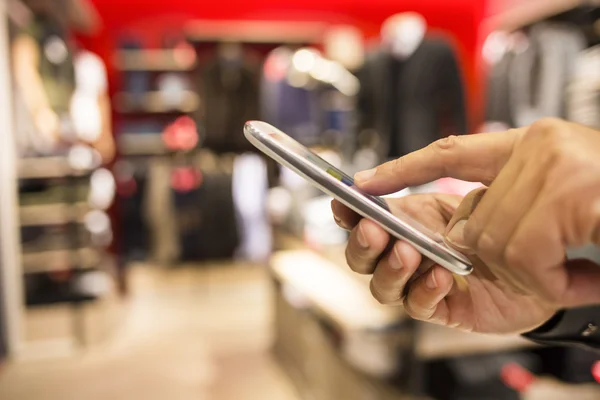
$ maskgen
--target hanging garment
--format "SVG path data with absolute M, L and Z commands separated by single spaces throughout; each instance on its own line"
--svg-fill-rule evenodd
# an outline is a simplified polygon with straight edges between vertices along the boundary
M 233 257 L 238 246 L 239 240 L 238 226 L 232 194 L 232 175 L 218 171 L 200 171 L 201 177 L 199 184 L 194 188 L 186 190 L 172 190 L 173 201 L 180 244 L 181 260 L 190 261 L 220 259 L 229 259 Z
M 573 79 L 567 90 L 567 116 L 569 120 L 598 129 L 600 129 L 600 44 L 580 53 L 576 58 Z
M 509 76 L 510 90 L 510 101 L 512 105 L 513 116 L 516 127 L 527 126 L 543 117 L 554 117 L 561 118 L 565 117 L 565 109 L 566 87 L 573 77 L 576 56 L 587 47 L 585 38 L 578 30 L 563 24 L 547 23 L 542 23 L 532 27 L 529 37 L 529 44 L 526 48 L 516 52 L 511 64 Z
M 36 60 L 38 65 L 19 65 L 15 67 L 27 70 L 33 69 L 39 77 L 40 87 L 31 86 L 37 82 L 15 74 L 14 84 L 15 90 L 15 119 L 17 151 L 24 156 L 47 155 L 54 153 L 59 147 L 55 134 L 59 133 L 69 139 L 72 133 L 69 112 L 69 103 L 75 87 L 75 77 L 72 54 L 68 44 L 67 35 L 61 27 L 41 16 L 37 16 L 28 26 L 18 33 L 13 45 L 13 51 L 14 61 L 18 63 L 28 60 Z M 56 118 L 59 125 L 58 132 L 44 130 L 49 126 L 42 126 L 34 122 L 40 117 L 38 108 L 40 104 L 28 104 L 29 95 L 40 90 L 47 101 L 47 105 L 54 114 L 46 118 Z
M 144 94 L 151 90 L 151 74 L 147 71 L 125 71 L 122 75 L 123 80 L 122 85 L 123 91 L 124 91 L 133 96 L 134 101 L 140 102 Z M 118 46 L 120 50 L 140 50 L 144 47 L 141 41 L 134 37 L 120 37 Z
M 150 161 L 149 165 L 147 191 L 145 194 L 146 201 L 145 202 L 144 217 L 147 223 L 149 229 L 150 243 L 150 252 L 153 260 L 163 265 L 167 265 L 172 264 L 178 260 L 180 255 L 180 246 L 178 235 L 173 198 L 171 194 L 170 178 L 171 176 L 171 161 L 164 158 L 155 158 Z
M 286 47 L 278 47 L 270 53 L 264 63 L 261 84 L 261 101 L 260 106 L 261 118 L 280 129 L 293 138 L 304 144 L 313 144 L 320 133 L 319 109 L 318 94 L 303 87 L 296 87 L 290 84 L 287 78 L 289 64 L 293 55 L 293 51 Z
M 143 210 L 145 209 L 147 177 L 144 167 L 136 171 L 127 183 L 130 185 L 126 191 L 123 181 L 116 184 L 122 188 L 118 191 L 120 195 L 118 198 L 119 203 L 118 207 L 121 230 L 121 250 L 125 260 L 132 261 L 145 260 L 147 256 L 149 248 L 149 237 L 148 226 L 143 214 Z
M 238 62 L 233 62 L 216 59 L 206 66 L 198 77 L 198 87 L 202 88 L 203 109 L 197 116 L 197 123 L 203 134 L 203 146 L 218 153 L 229 152 L 240 153 L 246 151 L 254 151 L 253 146 L 244 138 L 243 129 L 245 121 L 259 119 L 259 74 L 255 68 L 242 60 Z
M 513 111 L 509 96 L 509 70 L 513 56 L 512 52 L 506 52 L 502 58 L 491 67 L 488 77 L 486 98 L 485 119 L 486 123 L 490 124 L 494 123 L 503 125 L 507 128 L 511 128 L 515 126 L 513 118 Z
M 238 220 L 238 226 L 240 234 L 240 244 L 236 252 L 237 257 L 254 262 L 266 262 L 272 250 L 272 233 L 266 210 L 268 187 L 267 165 L 264 159 L 256 154 L 247 153 L 237 156 L 234 161 L 232 182 L 234 203 Z
M 463 134 L 467 131 L 465 98 L 461 73 L 453 50 L 447 42 L 441 39 L 428 38 L 424 40 L 416 51 L 407 60 L 397 60 L 390 54 L 382 50 L 369 55 L 363 67 L 357 74 L 361 85 L 357 102 L 357 132 L 375 131 L 379 137 L 378 152 L 382 159 L 396 158 L 421 148 L 442 137 L 452 134 Z

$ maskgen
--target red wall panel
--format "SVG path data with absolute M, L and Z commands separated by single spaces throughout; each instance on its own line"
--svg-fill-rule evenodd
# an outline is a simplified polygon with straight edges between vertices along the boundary
M 432 29 L 447 34 L 456 45 L 466 81 L 471 121 L 476 121 L 481 95 L 480 74 L 477 67 L 480 41 L 478 30 L 484 11 L 484 0 L 250 0 L 225 0 L 214 2 L 195 0 L 92 0 L 96 7 L 103 21 L 103 28 L 98 36 L 90 38 L 82 38 L 85 46 L 99 53 L 106 61 L 109 67 L 117 33 L 125 29 L 134 28 L 145 32 L 151 40 L 154 34 L 181 27 L 182 23 L 191 19 L 244 20 L 321 21 L 331 23 L 351 23 L 361 28 L 367 38 L 377 36 L 382 22 L 391 15 L 403 11 L 415 11 L 424 15 Z

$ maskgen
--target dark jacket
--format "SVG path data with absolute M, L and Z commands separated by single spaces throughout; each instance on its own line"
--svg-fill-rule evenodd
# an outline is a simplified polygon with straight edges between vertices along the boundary
M 568 344 L 577 345 L 600 350 L 600 305 L 596 306 L 561 311 L 542 326 L 535 330 L 524 335 L 526 337 L 539 343 L 552 344 Z M 596 263 L 600 264 L 600 247 L 592 245 L 567 250 L 567 259 L 587 259 Z
M 397 60 L 387 52 L 381 50 L 369 55 L 362 69 L 357 73 L 361 86 L 358 98 L 357 111 L 357 121 L 359 133 L 365 130 L 375 130 L 382 140 L 379 151 L 382 158 L 397 158 L 423 147 L 442 137 L 452 134 L 465 134 L 467 130 L 465 99 L 461 75 L 457 61 L 452 48 L 444 40 L 429 38 L 424 40 L 415 53 L 405 60 Z
M 245 121 L 259 119 L 259 82 L 260 76 L 256 67 L 241 59 L 239 63 L 227 63 L 217 58 L 204 67 L 199 75 L 198 85 L 201 89 L 203 107 L 197 118 L 198 123 L 203 134 L 203 146 L 218 153 L 253 151 L 253 146 L 244 138 L 243 129 Z
M 600 306 L 588 307 L 561 311 L 554 316 L 542 326 L 524 335 L 527 338 L 542 344 L 555 344 L 576 345 L 600 351 Z

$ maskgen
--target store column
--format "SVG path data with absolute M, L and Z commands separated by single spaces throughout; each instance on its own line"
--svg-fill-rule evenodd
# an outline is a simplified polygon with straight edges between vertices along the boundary
M 17 228 L 16 165 L 16 155 L 13 131 L 11 85 L 9 62 L 8 13 L 6 1 L 0 1 L 0 308 L 0 344 L 9 356 L 16 356 L 20 347 L 21 327 L 22 289 L 20 268 L 19 235 Z

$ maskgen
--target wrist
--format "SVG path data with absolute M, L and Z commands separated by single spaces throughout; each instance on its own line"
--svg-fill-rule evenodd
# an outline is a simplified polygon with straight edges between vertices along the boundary
M 523 335 L 536 334 L 541 334 L 549 332 L 556 328 L 561 321 L 564 315 L 564 310 L 559 310 L 554 313 L 551 317 L 543 322 L 537 326 L 527 331 L 522 333 Z

